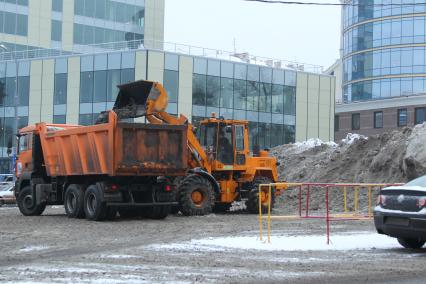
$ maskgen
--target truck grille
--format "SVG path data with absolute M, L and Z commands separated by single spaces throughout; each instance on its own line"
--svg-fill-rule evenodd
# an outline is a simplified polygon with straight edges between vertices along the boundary
M 407 212 L 417 212 L 423 209 L 418 206 L 418 202 L 419 198 L 425 196 L 422 192 L 407 191 L 403 190 L 397 190 L 393 191 L 389 190 L 390 191 L 385 191 L 380 193 L 386 197 L 385 205 L 382 205 L 382 208 L 392 210 L 397 210 Z

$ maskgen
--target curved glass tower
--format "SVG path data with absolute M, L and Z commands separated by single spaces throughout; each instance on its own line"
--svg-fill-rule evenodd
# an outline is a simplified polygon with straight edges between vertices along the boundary
M 362 101 L 412 95 L 426 92 L 426 6 L 424 0 L 353 0 L 350 5 L 344 6 L 342 16 L 342 29 L 343 85 L 343 102 L 349 102 Z

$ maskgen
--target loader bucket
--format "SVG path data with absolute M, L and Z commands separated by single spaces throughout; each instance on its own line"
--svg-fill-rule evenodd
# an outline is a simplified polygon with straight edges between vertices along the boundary
M 113 110 L 121 109 L 131 107 L 136 105 L 145 107 L 148 98 L 151 93 L 154 83 L 149 81 L 136 81 L 128 83 L 117 86 L 120 90 L 114 105 Z
M 124 84 L 118 86 L 119 90 L 119 93 L 112 110 L 117 114 L 119 120 L 134 118 L 150 115 L 156 112 L 164 111 L 167 107 L 168 102 L 167 95 L 161 84 L 149 81 L 141 80 Z M 97 124 L 106 122 L 107 114 L 101 113 L 97 120 Z

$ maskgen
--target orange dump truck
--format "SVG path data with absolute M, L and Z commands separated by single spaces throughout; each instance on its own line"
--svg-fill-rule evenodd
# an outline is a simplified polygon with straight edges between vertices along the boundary
M 149 218 L 160 219 L 165 218 L 169 213 L 171 206 L 175 204 L 175 189 L 172 182 L 174 177 L 186 175 L 188 155 L 187 146 L 187 125 L 158 125 L 139 123 L 119 122 L 115 112 L 109 111 L 105 123 L 90 126 L 39 124 L 28 126 L 19 131 L 19 152 L 16 169 L 17 179 L 15 190 L 18 205 L 22 214 L 28 216 L 41 215 L 47 205 L 64 205 L 67 216 L 74 218 L 86 218 L 90 220 L 101 220 L 114 218 L 118 212 L 123 218 L 136 213 Z

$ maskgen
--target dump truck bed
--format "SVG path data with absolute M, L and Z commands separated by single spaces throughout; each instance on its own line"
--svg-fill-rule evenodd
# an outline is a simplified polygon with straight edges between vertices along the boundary
M 127 123 L 117 122 L 116 117 L 113 113 L 109 117 L 109 122 L 91 126 L 82 126 L 69 129 L 49 128 L 44 124 L 40 124 L 40 137 L 47 174 L 53 176 L 101 175 L 118 176 L 134 176 L 183 175 L 187 169 L 187 125 L 159 125 L 140 123 Z

